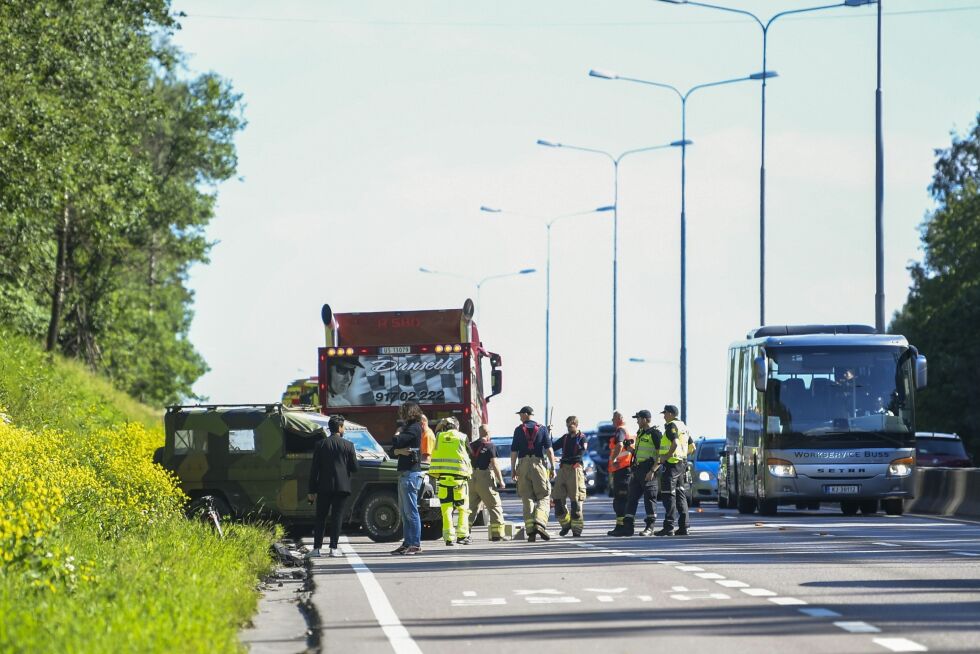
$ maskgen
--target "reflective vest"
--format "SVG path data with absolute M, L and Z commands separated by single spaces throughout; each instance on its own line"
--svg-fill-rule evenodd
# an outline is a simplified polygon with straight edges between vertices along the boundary
M 615 435 L 611 437 L 609 442 L 610 452 L 610 457 L 607 470 L 611 473 L 623 469 L 630 468 L 632 460 L 632 452 L 628 450 L 626 441 L 630 440 L 628 432 L 622 446 L 622 450 L 620 454 L 617 458 L 613 459 L 612 454 L 615 450 L 617 444 L 617 440 Z
M 430 463 L 429 474 L 434 477 L 440 477 L 446 475 L 467 480 L 472 474 L 472 466 L 467 448 L 466 435 L 456 430 L 449 430 L 438 434 Z
M 686 460 L 688 456 L 689 450 L 692 440 L 687 426 L 680 419 L 676 419 L 667 424 L 674 424 L 677 428 L 678 432 L 677 445 L 673 456 L 665 459 L 669 463 L 676 463 L 682 460 Z M 660 453 L 661 457 L 666 457 L 671 445 L 671 441 L 665 436 L 661 442 Z
M 657 456 L 661 445 L 662 436 L 656 428 L 650 427 L 651 428 L 642 429 L 638 432 L 636 441 L 635 458 L 637 463 L 644 462 Z

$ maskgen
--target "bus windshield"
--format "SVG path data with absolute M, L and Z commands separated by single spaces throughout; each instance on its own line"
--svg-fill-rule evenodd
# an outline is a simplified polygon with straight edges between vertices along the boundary
M 910 442 L 913 438 L 912 369 L 907 349 L 899 347 L 853 347 L 768 348 L 767 353 L 771 363 L 766 395 L 767 419 L 766 432 L 778 440 L 800 447 L 800 436 L 821 446 L 829 439 L 844 441 L 882 440 L 894 444 Z

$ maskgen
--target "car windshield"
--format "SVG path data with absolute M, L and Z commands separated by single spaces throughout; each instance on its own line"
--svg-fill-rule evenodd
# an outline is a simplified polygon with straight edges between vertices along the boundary
M 510 442 L 497 441 L 493 441 L 496 451 L 498 458 L 506 458 L 510 456 L 511 448 Z
M 344 438 L 354 444 L 357 455 L 359 459 L 369 459 L 386 460 L 387 456 L 382 448 L 368 431 L 361 429 L 345 430 Z
M 941 455 L 956 456 L 966 458 L 966 452 L 962 442 L 954 439 L 944 439 L 926 438 L 918 437 L 916 443 L 916 450 L 921 455 Z
M 717 442 L 703 442 L 698 451 L 697 460 L 702 461 L 720 461 L 720 451 L 724 446 L 724 441 L 719 441 Z
M 766 431 L 781 441 L 793 441 L 792 447 L 804 446 L 799 437 L 803 437 L 817 446 L 824 446 L 828 440 L 869 442 L 879 440 L 893 444 L 905 444 L 911 440 L 913 415 L 912 407 L 911 366 L 908 349 L 894 346 L 880 347 L 854 347 L 769 348 L 770 376 L 765 398 L 767 418 Z

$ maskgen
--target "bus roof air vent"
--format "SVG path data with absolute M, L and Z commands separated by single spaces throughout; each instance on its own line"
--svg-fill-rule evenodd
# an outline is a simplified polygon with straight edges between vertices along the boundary
M 875 328 L 867 325 L 851 324 L 823 325 L 814 324 L 812 325 L 774 325 L 759 327 L 748 332 L 747 339 L 777 336 L 786 336 L 816 334 L 877 334 Z

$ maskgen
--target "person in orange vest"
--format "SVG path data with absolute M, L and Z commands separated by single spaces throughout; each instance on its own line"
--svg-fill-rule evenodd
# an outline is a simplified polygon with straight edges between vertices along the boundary
M 612 419 L 615 432 L 609 441 L 610 455 L 608 465 L 609 483 L 613 493 L 613 506 L 616 517 L 616 526 L 606 534 L 610 536 L 620 536 L 625 535 L 626 529 L 624 524 L 629 488 L 633 450 L 633 440 L 625 428 L 625 421 L 622 414 L 618 411 L 614 411 Z

